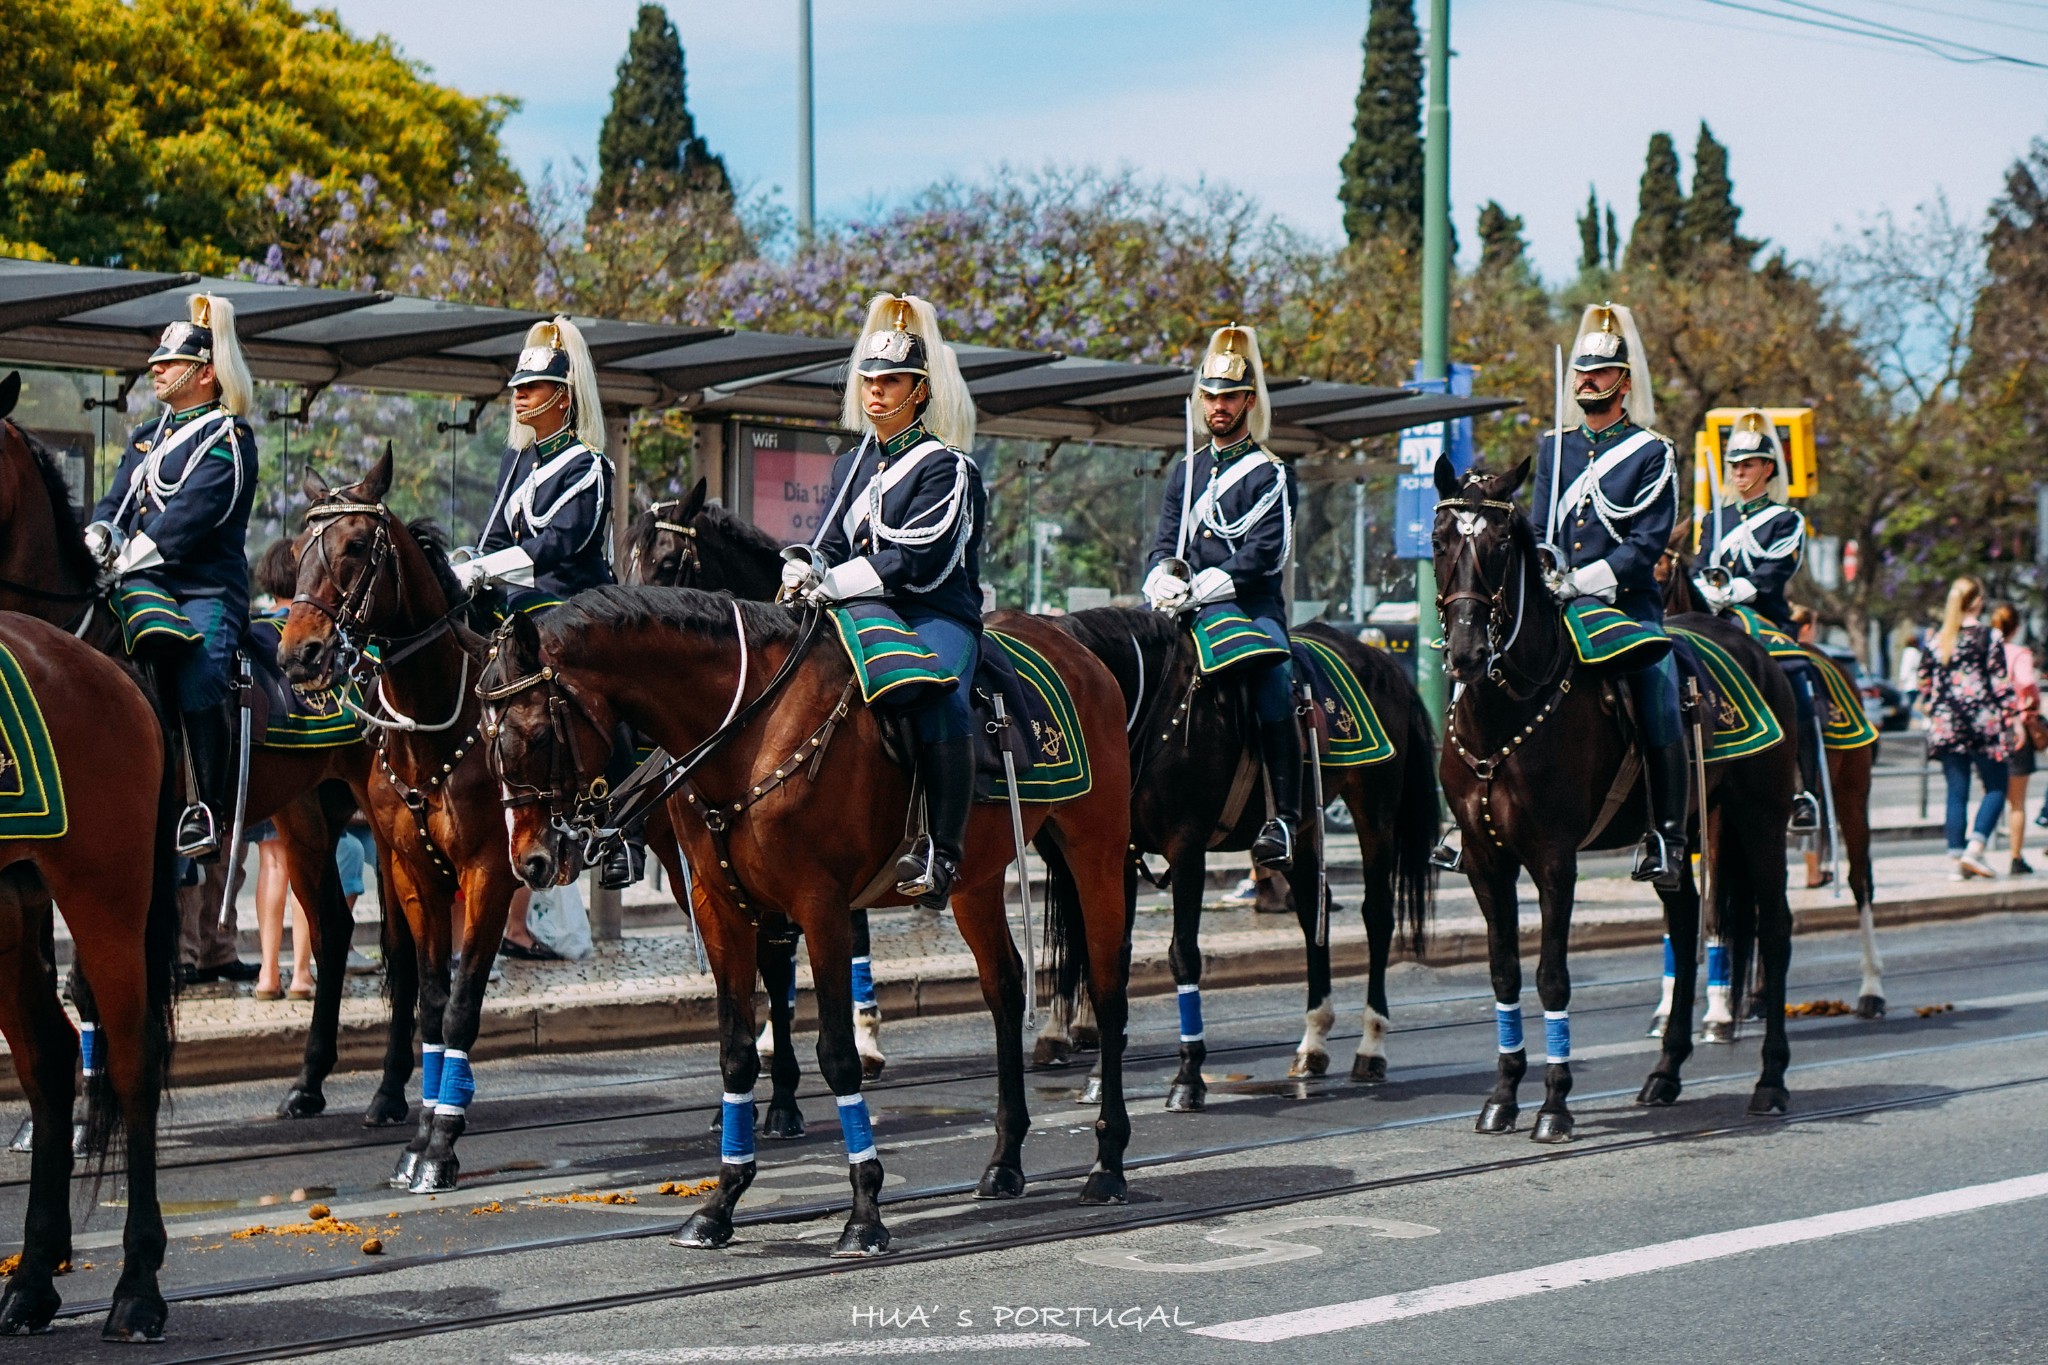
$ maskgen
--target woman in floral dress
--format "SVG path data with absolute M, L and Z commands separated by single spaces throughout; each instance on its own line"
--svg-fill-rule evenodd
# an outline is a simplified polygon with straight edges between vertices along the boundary
M 1928 753 L 1942 763 L 1947 787 L 1946 836 L 1956 880 L 1994 875 L 1983 854 L 2005 804 L 2017 709 L 2001 638 L 1978 618 L 1983 602 L 1982 584 L 1965 575 L 1954 580 L 1947 598 L 1942 626 L 1923 655 L 1918 684 L 1929 723 Z M 1971 774 L 1973 769 L 1985 790 L 1966 843 L 1965 832 Z

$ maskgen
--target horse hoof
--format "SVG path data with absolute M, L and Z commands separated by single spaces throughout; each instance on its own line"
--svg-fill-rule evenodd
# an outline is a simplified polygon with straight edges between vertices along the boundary
M 9 1144 L 9 1150 L 19 1153 L 31 1153 L 33 1148 L 34 1121 L 31 1117 L 21 1121 Z
M 453 1191 L 458 1185 L 459 1160 L 454 1153 L 442 1157 L 420 1156 L 409 1191 L 415 1194 L 429 1194 Z
M 1488 1100 L 1482 1108 L 1475 1124 L 1475 1131 L 1485 1134 L 1503 1134 L 1515 1131 L 1519 1110 L 1518 1105 L 1513 1102 Z
M 767 1139 L 792 1139 L 804 1137 L 806 1130 L 805 1122 L 797 1106 L 793 1102 L 787 1106 L 770 1105 L 765 1113 L 760 1134 Z
M 1121 1171 L 1096 1170 L 1091 1172 L 1085 1180 L 1079 1202 L 1084 1205 L 1125 1204 L 1129 1187 Z
M 1564 1112 L 1545 1110 L 1539 1112 L 1530 1135 L 1532 1142 L 1555 1144 L 1567 1142 L 1572 1138 L 1574 1123 L 1569 1114 Z
M 1289 1079 L 1297 1079 L 1322 1076 L 1327 1072 L 1329 1061 L 1327 1053 L 1319 1051 L 1315 1052 L 1299 1052 L 1295 1056 L 1287 1074 Z
M 1883 996 L 1875 995 L 1861 995 L 1857 1001 L 1856 1014 L 1861 1019 L 1870 1020 L 1884 1017 L 1886 1012 L 1886 1002 Z
M 977 1186 L 975 1193 L 976 1199 L 1011 1199 L 1023 1197 L 1026 1186 L 1025 1177 L 1020 1168 L 991 1165 L 986 1169 Z
M 116 1298 L 103 1325 L 101 1335 L 104 1340 L 131 1343 L 158 1343 L 164 1339 L 164 1329 L 167 1318 L 167 1305 L 160 1295 L 152 1294 L 149 1298 L 136 1297 Z
M 693 1215 L 670 1240 L 670 1246 L 689 1249 L 720 1249 L 729 1244 L 733 1236 L 733 1227 L 729 1221 L 719 1221 L 699 1212 Z
M 1383 1056 L 1369 1056 L 1361 1054 L 1354 1057 L 1350 1075 L 1353 1082 L 1376 1084 L 1386 1081 L 1388 1074 L 1387 1059 Z
M 275 1116 L 282 1119 L 306 1118 L 321 1115 L 327 1106 L 324 1094 L 318 1091 L 310 1091 L 294 1086 L 276 1108 Z
M 51 1323 L 61 1304 L 61 1297 L 50 1287 L 35 1291 L 19 1288 L 11 1278 L 0 1300 L 0 1335 L 42 1334 L 51 1331 Z
M 363 1116 L 363 1126 L 372 1128 L 404 1125 L 410 1117 L 410 1108 L 403 1096 L 393 1096 L 379 1089 L 374 1095 Z
M 1070 1064 L 1071 1057 L 1071 1046 L 1068 1040 L 1041 1036 L 1033 1048 L 1032 1065 L 1037 1068 L 1063 1068 Z
M 1082 1104 L 1098 1104 L 1102 1103 L 1103 1091 L 1102 1082 L 1099 1076 L 1090 1076 L 1081 1090 L 1078 1102 Z
M 886 1066 L 886 1058 L 879 1055 L 870 1055 L 862 1054 L 861 1061 L 863 1082 L 871 1082 L 880 1078 Z
M 1075 1051 L 1100 1051 L 1100 1030 L 1098 1026 L 1090 1025 L 1075 1025 L 1071 1031 L 1072 1046 Z
M 1175 1082 L 1170 1088 L 1165 1107 L 1168 1112 L 1179 1113 L 1193 1113 L 1202 1111 L 1205 1107 L 1206 1087 L 1202 1082 L 1188 1083 Z
M 1646 1080 L 1635 1101 L 1641 1105 L 1667 1107 L 1674 1104 L 1680 1096 L 1682 1087 L 1679 1078 L 1659 1073 L 1653 1073 Z
M 409 1191 L 416 1176 L 422 1153 L 409 1148 L 402 1151 L 387 1183 L 391 1188 Z
M 1733 1043 L 1735 1036 L 1734 1023 L 1725 1021 L 1709 1021 L 1703 1024 L 1700 1037 L 1702 1042 L 1720 1044 Z
M 830 1254 L 835 1258 L 865 1258 L 885 1255 L 890 1249 L 891 1237 L 881 1222 L 863 1223 L 849 1221 Z
M 1646 1034 L 1647 1037 L 1661 1039 L 1664 1035 L 1667 1026 L 1668 1016 L 1660 1013 L 1653 1016 Z
M 1784 1086 L 1769 1086 L 1759 1085 L 1753 1093 L 1747 1111 L 1750 1116 L 1764 1116 L 1787 1113 L 1789 1107 L 1789 1092 Z

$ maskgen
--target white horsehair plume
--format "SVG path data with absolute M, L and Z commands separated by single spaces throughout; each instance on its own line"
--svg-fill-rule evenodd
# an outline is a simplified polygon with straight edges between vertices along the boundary
M 566 315 L 533 324 L 525 335 L 524 348 L 544 346 L 565 351 L 569 359 L 569 391 L 577 440 L 594 453 L 603 454 L 606 440 L 601 397 L 589 348 L 579 329 Z M 523 449 L 535 442 L 536 434 L 514 415 L 510 426 L 509 442 L 513 449 Z
M 926 429 L 946 445 L 962 452 L 971 452 L 976 424 L 976 410 L 959 366 L 956 352 L 943 342 L 934 305 L 919 296 L 882 293 L 871 299 L 855 355 L 865 354 L 868 338 L 878 332 L 904 330 L 923 339 L 927 359 L 929 400 L 921 419 Z M 850 365 L 840 418 L 845 429 L 857 432 L 871 430 L 863 408 L 858 372 Z
M 211 351 L 216 380 L 219 385 L 221 406 L 234 416 L 247 416 L 253 401 L 253 383 L 238 342 L 234 306 L 228 298 L 208 293 L 195 293 L 188 298 L 189 319 L 193 324 L 207 328 L 212 335 Z
M 1269 440 L 1271 425 L 1271 411 L 1256 328 L 1232 323 L 1214 330 L 1206 348 L 1202 365 L 1197 367 L 1195 394 L 1200 394 L 1200 373 L 1211 357 L 1235 352 L 1244 356 L 1253 379 L 1254 403 L 1249 416 L 1249 431 L 1253 439 L 1263 445 Z
M 1647 430 L 1655 428 L 1656 412 L 1646 352 L 1629 307 L 1611 304 L 1590 305 L 1584 312 L 1568 358 L 1585 353 L 1582 344 L 1587 334 L 1610 330 L 1618 331 L 1626 346 L 1629 356 L 1630 391 L 1624 402 L 1625 415 L 1638 426 Z M 1563 417 L 1567 429 L 1583 423 L 1586 416 L 1567 386 Z
M 1720 492 L 1720 502 L 1731 505 L 1739 504 L 1742 499 L 1733 486 L 1732 467 L 1738 460 L 1767 454 L 1774 461 L 1774 470 L 1766 488 L 1765 497 L 1781 505 L 1789 504 L 1788 482 L 1789 461 L 1775 424 L 1762 409 L 1751 409 L 1739 414 L 1731 426 L 1723 443 L 1722 462 L 1725 473 Z

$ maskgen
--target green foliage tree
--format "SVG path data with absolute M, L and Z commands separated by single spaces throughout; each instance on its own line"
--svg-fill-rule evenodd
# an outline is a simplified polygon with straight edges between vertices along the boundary
M 1527 269 L 1526 250 L 1527 244 L 1523 235 L 1524 221 L 1521 217 L 1509 214 L 1497 201 L 1489 200 L 1479 211 L 1477 226 L 1481 247 L 1478 270 L 1483 273 L 1501 273 Z
M 1414 0 L 1372 0 L 1364 42 L 1363 74 L 1355 105 L 1354 137 L 1340 163 L 1342 178 L 1339 194 L 1347 237 L 1353 244 L 1375 235 L 1388 236 L 1419 251 L 1423 211 L 1424 165 L 1421 127 L 1423 76 L 1420 34 L 1415 21 Z
M 267 246 L 265 189 L 296 173 L 330 190 L 365 187 L 413 210 L 509 190 L 516 182 L 496 139 L 511 100 L 473 98 L 431 82 L 384 37 L 358 38 L 329 10 L 296 11 L 286 0 L 0 0 L 0 32 L 7 34 L 8 80 L 0 86 L 0 250 L 87 263 L 219 271 Z
M 1639 188 L 1638 210 L 1628 243 L 1627 260 L 1629 267 L 1671 269 L 1680 260 L 1685 202 L 1679 179 L 1680 166 L 1671 137 L 1659 131 L 1651 136 Z
M 1616 268 L 1620 257 L 1620 240 L 1617 222 L 1611 203 L 1604 209 L 1605 227 L 1605 264 L 1607 269 L 1612 270 Z
M 1585 211 L 1577 219 L 1581 245 L 1579 264 L 1581 271 L 1595 271 L 1601 266 L 1601 230 L 1600 207 L 1596 188 L 1589 184 L 1589 195 Z
M 731 199 L 732 187 L 723 159 L 712 153 L 697 131 L 687 105 L 684 54 L 676 28 L 660 5 L 642 4 L 625 54 L 618 67 L 610 108 L 601 127 L 598 145 L 599 178 L 592 201 L 595 212 L 657 209 L 681 190 L 717 193 Z
M 1706 123 L 1702 121 L 1697 139 L 1691 192 L 1685 203 L 1681 226 L 1684 254 L 1690 258 L 1724 254 L 1731 259 L 1746 262 L 1762 245 L 1741 236 L 1737 229 L 1742 210 L 1734 203 L 1726 146 L 1715 139 Z

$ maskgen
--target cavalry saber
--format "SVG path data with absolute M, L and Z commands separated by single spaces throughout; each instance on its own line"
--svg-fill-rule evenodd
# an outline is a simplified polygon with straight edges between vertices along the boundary
M 1705 737 L 1702 716 L 1704 701 L 1695 678 L 1687 677 L 1687 689 L 1692 706 L 1695 782 L 1698 805 L 1700 856 L 1699 892 L 1702 906 L 1701 928 L 1696 949 L 1696 965 L 1710 931 L 1718 933 L 1718 917 L 1712 897 L 1713 881 L 1713 865 L 1708 808 Z
M 1832 780 L 1825 741 L 1825 733 L 1820 714 L 1820 699 L 1815 697 L 1813 709 L 1813 726 L 1816 732 L 1818 764 L 1825 818 L 1824 825 L 1829 841 L 1829 867 L 1833 885 L 1833 896 L 1837 901 L 1842 897 L 1844 877 L 1841 866 L 1841 833 L 1832 788 Z
M 248 699 L 253 683 L 245 658 L 241 663 L 237 695 L 241 700 L 238 710 L 237 773 L 229 838 L 221 853 L 224 871 L 222 897 L 215 923 L 224 923 L 234 901 L 237 889 L 235 873 L 245 824 L 252 741 L 252 709 Z
M 1315 807 L 1317 882 L 1316 886 L 1317 912 L 1315 946 L 1322 949 L 1328 946 L 1329 907 L 1326 849 L 1325 796 L 1321 758 L 1316 727 L 1312 721 L 1307 727 L 1307 742 Z
M 1031 913 L 1024 836 L 1014 757 L 998 735 L 998 745 L 1007 785 L 1008 807 L 1012 829 L 1020 910 L 1023 927 L 1023 954 L 1027 976 L 1024 1025 L 1028 1031 L 1038 1026 L 1038 981 L 1036 963 L 1034 924 Z M 1011 722 L 1000 694 L 991 688 L 990 693 L 995 715 L 994 725 L 999 730 L 1008 728 Z
M 1551 494 L 1546 516 L 1545 543 L 1555 546 L 1561 492 L 1562 437 L 1564 432 L 1563 415 L 1565 388 L 1565 361 L 1561 346 L 1554 349 L 1554 399 L 1553 464 Z

